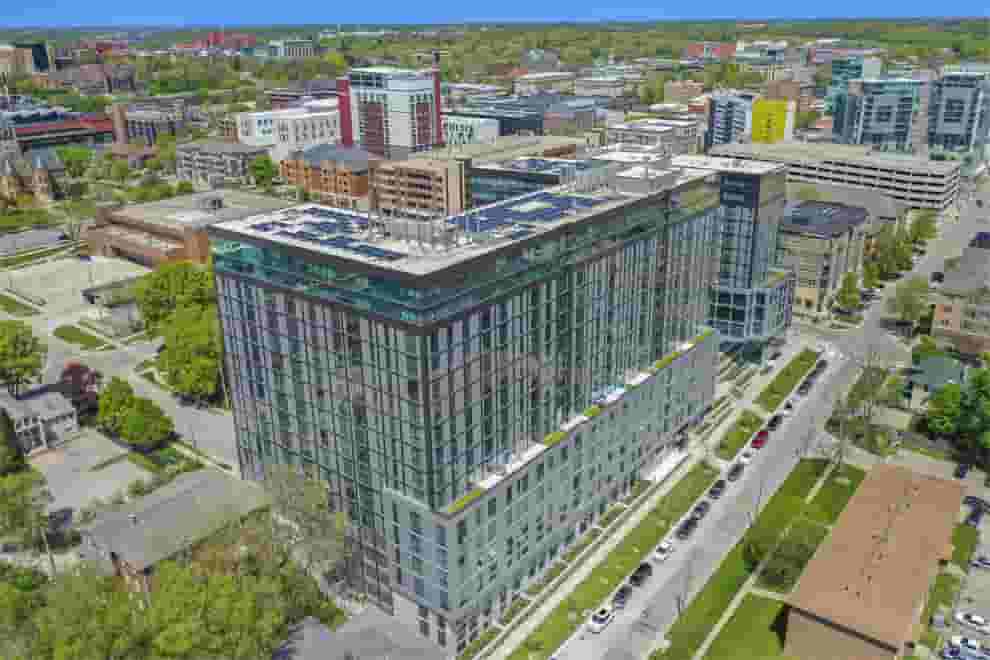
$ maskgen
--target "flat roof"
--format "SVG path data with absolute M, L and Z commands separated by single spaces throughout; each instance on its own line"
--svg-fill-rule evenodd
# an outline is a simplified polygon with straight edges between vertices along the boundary
M 716 171 L 724 173 L 738 173 L 754 175 L 763 175 L 782 172 L 786 170 L 786 166 L 776 162 L 710 156 L 690 155 L 677 155 L 672 158 L 672 164 L 679 167 Z
M 237 154 L 248 155 L 267 151 L 267 147 L 250 145 L 219 140 L 202 140 L 177 146 L 177 151 L 201 150 L 214 153 Z
M 573 147 L 577 150 L 583 150 L 586 145 L 584 139 L 561 136 L 522 136 L 515 135 L 497 137 L 494 142 L 453 145 L 412 154 L 410 158 L 416 159 L 421 158 L 447 160 L 451 158 L 468 159 L 479 162 L 506 160 L 517 157 L 540 155 L 546 150 Z
M 563 71 L 556 71 L 554 72 L 541 72 L 529 73 L 518 77 L 516 80 L 521 80 L 525 81 L 532 80 L 562 78 L 576 78 L 576 74 L 571 72 Z
M 486 163 L 484 168 L 498 169 L 522 172 L 529 172 L 553 175 L 559 175 L 567 171 L 585 171 L 601 165 L 592 160 L 584 159 L 551 158 L 535 157 L 521 157 L 495 163 Z
M 130 219 L 141 222 L 166 226 L 179 229 L 202 227 L 218 222 L 232 220 L 260 213 L 275 211 L 293 204 L 284 200 L 257 194 L 230 189 L 221 189 L 214 191 L 184 195 L 149 203 L 129 205 L 113 210 L 112 216 Z M 221 201 L 221 206 L 214 208 L 216 199 Z
M 918 606 L 929 590 L 931 577 L 938 569 L 938 562 L 951 556 L 951 541 L 965 489 L 960 483 L 919 474 L 903 467 L 881 463 L 872 468 L 851 499 L 826 539 L 806 567 L 788 603 L 793 607 L 899 649 L 907 642 L 914 639 L 913 631 L 919 620 Z
M 817 201 L 805 201 L 790 205 L 786 210 L 780 226 L 781 231 L 818 236 L 828 238 L 840 235 L 849 229 L 864 224 L 870 215 L 865 208 L 838 203 Z
M 834 162 L 846 166 L 859 166 L 896 169 L 947 176 L 959 170 L 962 164 L 957 161 L 931 161 L 924 158 L 907 155 L 894 155 L 873 151 L 868 146 L 820 143 L 779 142 L 771 144 L 737 143 L 713 146 L 711 153 L 717 156 L 742 157 L 792 163 L 815 162 Z

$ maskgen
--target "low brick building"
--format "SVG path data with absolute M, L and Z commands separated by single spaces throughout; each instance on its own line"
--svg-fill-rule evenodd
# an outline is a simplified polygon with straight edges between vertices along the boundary
M 368 209 L 371 172 L 383 159 L 360 148 L 325 144 L 294 152 L 279 164 L 281 177 L 289 184 L 302 188 L 316 201 L 343 208 Z
M 178 179 L 215 187 L 219 187 L 228 183 L 251 184 L 255 181 L 250 168 L 252 162 L 260 156 L 268 155 L 268 148 L 263 146 L 254 146 L 215 140 L 204 140 L 180 145 L 176 150 L 176 172 Z

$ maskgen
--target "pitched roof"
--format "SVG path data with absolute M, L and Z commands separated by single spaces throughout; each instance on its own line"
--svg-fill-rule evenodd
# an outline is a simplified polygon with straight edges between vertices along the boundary
M 449 655 L 436 644 L 396 618 L 389 616 L 374 606 L 370 606 L 362 612 L 341 625 L 337 630 L 331 631 L 311 617 L 305 619 L 293 629 L 288 640 L 274 653 L 273 660 L 349 660 L 353 658 L 364 660 L 443 660 Z
M 928 590 L 939 561 L 951 555 L 951 537 L 964 493 L 962 484 L 915 473 L 907 468 L 880 463 L 871 470 L 806 568 L 789 602 L 791 606 L 842 627 L 899 649 L 913 639 L 913 631 L 918 619 L 918 607 Z
M 195 542 L 211 534 L 224 525 L 266 505 L 268 497 L 260 486 L 233 478 L 215 469 L 206 468 L 178 476 L 172 482 L 116 511 L 107 512 L 81 530 L 106 553 L 113 552 L 136 570 L 142 570 L 174 555 Z

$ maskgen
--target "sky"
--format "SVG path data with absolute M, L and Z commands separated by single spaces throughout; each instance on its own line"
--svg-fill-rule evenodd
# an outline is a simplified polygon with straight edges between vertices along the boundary
M 428 0 L 417 2 L 389 0 L 361 3 L 320 0 L 292 0 L 288 3 L 253 0 L 156 0 L 140 2 L 133 0 L 0 0 L 0 26 L 46 25 L 50 26 L 164 24 L 172 25 L 306 23 L 455 23 L 465 21 L 565 21 L 697 19 L 780 17 L 789 18 L 930 16 L 936 12 L 954 16 L 988 16 L 990 4 L 985 0 L 954 0 L 936 4 L 928 0 L 877 0 L 867 3 L 857 0 L 831 0 L 827 2 L 796 2 L 785 0 L 707 0 L 703 2 L 640 0 L 512 0 L 472 2 L 456 0 Z M 812 14 L 816 10 L 827 14 Z

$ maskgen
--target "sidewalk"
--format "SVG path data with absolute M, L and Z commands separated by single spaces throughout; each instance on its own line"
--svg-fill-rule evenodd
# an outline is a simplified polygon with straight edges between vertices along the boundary
M 499 640 L 495 648 L 488 655 L 478 654 L 477 658 L 486 658 L 490 660 L 506 660 L 525 640 L 571 593 L 585 578 L 593 572 L 624 539 L 626 535 L 640 523 L 665 495 L 699 462 L 703 459 L 703 452 L 696 447 L 688 450 L 688 456 L 671 472 L 667 475 L 663 484 L 646 500 L 640 503 L 632 514 L 600 545 L 589 555 L 566 581 L 559 586 L 539 604 L 538 608 L 520 616 L 526 616 L 524 620 L 506 636 Z

